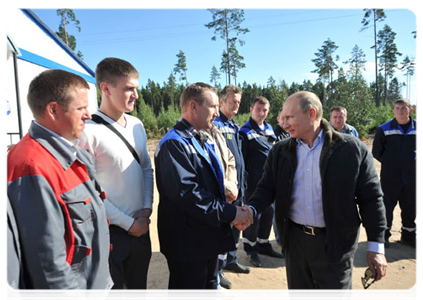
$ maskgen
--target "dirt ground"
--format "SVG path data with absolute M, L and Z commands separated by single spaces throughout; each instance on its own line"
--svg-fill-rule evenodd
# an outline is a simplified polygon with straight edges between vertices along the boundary
M 399 243 L 401 228 L 401 222 L 400 211 L 397 205 L 395 212 L 391 240 L 391 246 L 385 250 L 388 263 L 388 268 L 386 277 L 372 285 L 368 290 L 381 289 L 392 290 L 412 288 L 416 282 L 416 250 L 409 246 Z M 232 290 L 287 290 L 287 283 L 285 265 L 285 260 L 261 256 L 262 267 L 254 267 L 248 260 L 242 246 L 242 241 L 238 250 L 238 259 L 241 264 L 248 266 L 251 270 L 250 274 L 238 274 L 227 272 L 223 274 L 233 283 Z M 147 285 L 148 289 L 167 289 L 169 274 L 165 257 L 160 253 L 157 230 L 157 215 L 158 193 L 155 189 L 153 214 L 150 227 L 153 253 L 150 264 Z M 364 228 L 362 228 L 360 236 L 359 246 L 354 259 L 353 278 L 353 290 L 363 290 L 361 282 L 361 278 L 367 266 L 366 262 L 367 242 Z M 154 167 L 154 161 L 153 156 L 158 140 L 149 140 L 148 147 Z M 272 231 L 270 238 L 272 244 L 275 250 L 280 251 L 280 247 L 276 242 Z M 375 166 L 380 171 L 380 164 L 375 159 Z M 370 147 L 372 142 L 370 139 L 364 142 Z

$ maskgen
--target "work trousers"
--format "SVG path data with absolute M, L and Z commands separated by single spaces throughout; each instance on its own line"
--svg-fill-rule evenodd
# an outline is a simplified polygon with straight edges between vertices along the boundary
M 199 261 L 192 261 L 188 262 L 167 258 L 167 261 L 170 275 L 169 278 L 169 289 L 217 289 L 218 286 L 217 277 L 218 272 L 217 255 L 214 255 Z
M 114 283 L 113 289 L 121 289 L 125 287 L 129 289 L 147 289 L 147 276 L 150 259 L 152 254 L 150 237 L 148 232 L 140 237 L 136 237 L 129 235 L 126 231 L 119 227 L 112 225 L 110 227 L 110 238 L 112 246 L 109 263 L 112 279 Z
M 416 225 L 415 221 L 416 215 L 416 187 L 415 182 L 406 185 L 402 185 L 402 187 L 394 186 L 387 184 L 382 183 L 382 187 L 384 194 L 383 200 L 385 205 L 387 224 L 387 229 L 385 233 L 385 239 L 389 239 L 391 235 L 390 230 L 392 228 L 393 218 L 393 213 L 396 206 L 398 202 L 401 210 L 401 220 L 402 226 L 401 239 L 411 241 L 415 240 L 416 232 Z
M 354 251 L 349 258 L 335 263 L 330 262 L 329 258 L 326 251 L 326 232 L 321 232 L 315 235 L 310 235 L 306 233 L 301 229 L 295 226 L 291 222 L 290 226 L 289 239 L 285 253 L 287 280 L 289 289 L 352 289 L 352 271 Z
M 274 211 L 273 206 L 271 206 L 256 217 L 253 224 L 243 231 L 243 241 L 244 249 L 249 256 L 252 253 L 257 253 L 261 249 L 266 249 L 272 246 L 269 241 L 269 238 L 272 226 L 273 220 Z

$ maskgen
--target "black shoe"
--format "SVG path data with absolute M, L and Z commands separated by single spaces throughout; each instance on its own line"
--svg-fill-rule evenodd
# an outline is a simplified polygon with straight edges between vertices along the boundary
M 250 269 L 249 268 L 238 263 L 231 263 L 233 264 L 226 265 L 223 269 L 226 271 L 230 271 L 235 273 L 239 273 L 248 274 L 250 273 Z
M 401 241 L 400 239 L 401 244 L 408 245 L 415 248 L 416 246 L 416 240 L 412 238 L 407 238 L 401 237 Z
M 220 286 L 226 289 L 231 289 L 232 287 L 232 283 L 222 274 L 224 273 L 219 273 L 220 282 Z
M 266 248 L 268 249 L 263 249 L 258 251 L 258 253 L 264 255 L 277 258 L 281 258 L 281 259 L 285 258 L 283 254 L 275 251 L 273 248 Z
M 257 253 L 251 253 L 253 254 L 249 254 L 248 257 L 250 261 L 253 265 L 257 267 L 261 267 L 261 262 L 259 257 Z

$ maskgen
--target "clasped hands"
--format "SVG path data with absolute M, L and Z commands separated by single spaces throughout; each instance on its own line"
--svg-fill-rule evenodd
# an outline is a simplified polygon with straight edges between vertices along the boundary
M 139 210 L 133 215 L 134 221 L 132 225 L 128 231 L 128 234 L 138 237 L 139 237 L 144 234 L 149 230 L 149 224 L 151 223 L 150 216 L 153 210 L 149 209 L 141 209 L 143 210 Z
M 249 206 L 245 206 L 239 207 L 241 206 L 236 206 L 236 214 L 235 218 L 232 222 L 231 225 L 235 226 L 240 231 L 244 230 L 248 227 L 253 224 L 254 219 L 254 215 L 252 210 Z

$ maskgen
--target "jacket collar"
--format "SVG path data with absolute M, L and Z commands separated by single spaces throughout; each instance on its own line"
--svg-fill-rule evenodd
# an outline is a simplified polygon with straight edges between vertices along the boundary
M 32 121 L 31 125 L 29 129 L 29 134 L 38 142 L 52 154 L 59 162 L 65 170 L 69 168 L 74 162 L 78 157 L 70 151 L 70 146 L 65 144 L 60 138 L 50 133 L 45 129 L 39 125 Z M 76 148 L 77 156 L 79 151 L 77 146 Z

